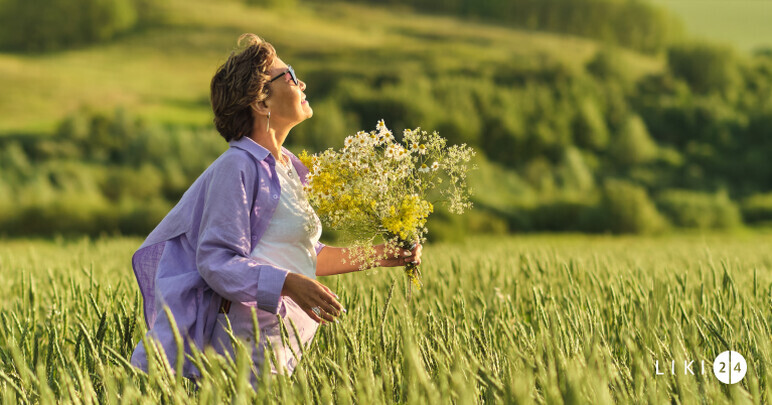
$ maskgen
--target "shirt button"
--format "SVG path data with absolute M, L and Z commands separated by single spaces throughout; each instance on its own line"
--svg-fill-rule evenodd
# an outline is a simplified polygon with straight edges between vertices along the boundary
M 280 197 L 276 194 L 272 195 L 272 197 L 274 200 L 278 200 L 279 198 Z

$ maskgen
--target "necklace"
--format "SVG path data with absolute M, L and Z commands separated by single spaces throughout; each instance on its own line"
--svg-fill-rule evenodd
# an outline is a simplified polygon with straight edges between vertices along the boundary
M 292 166 L 288 157 L 287 159 L 283 154 L 282 157 L 283 158 L 280 162 L 283 167 L 287 170 L 287 175 L 291 177 L 292 175 Z

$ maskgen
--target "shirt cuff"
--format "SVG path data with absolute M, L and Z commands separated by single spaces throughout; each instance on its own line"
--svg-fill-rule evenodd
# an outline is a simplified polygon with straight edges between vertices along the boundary
M 326 245 L 320 242 L 317 242 L 315 246 L 316 255 L 318 256 L 319 252 L 325 247 L 326 247 Z
M 258 289 L 256 299 L 258 308 L 273 314 L 278 314 L 279 306 L 281 299 L 281 292 L 287 275 L 290 271 L 270 266 L 263 266 L 260 270 L 258 281 Z

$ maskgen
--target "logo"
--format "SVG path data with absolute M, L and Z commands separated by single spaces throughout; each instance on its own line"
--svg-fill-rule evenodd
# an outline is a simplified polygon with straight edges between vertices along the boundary
M 714 373 L 720 382 L 727 384 L 734 384 L 741 381 L 747 373 L 747 363 L 744 357 L 740 354 L 734 351 L 725 351 L 718 355 L 714 361 L 713 366 Z
M 734 351 L 725 351 L 717 356 L 713 363 L 713 371 L 717 379 L 724 384 L 734 384 L 740 382 L 745 376 L 747 372 L 747 363 L 744 357 L 740 354 Z M 682 369 L 680 362 L 678 364 L 674 359 L 665 364 L 661 372 L 659 359 L 655 363 L 655 376 L 665 375 L 668 367 L 671 375 L 675 375 L 683 370 L 684 375 L 706 374 L 705 369 L 705 360 L 698 361 L 694 360 L 684 360 Z

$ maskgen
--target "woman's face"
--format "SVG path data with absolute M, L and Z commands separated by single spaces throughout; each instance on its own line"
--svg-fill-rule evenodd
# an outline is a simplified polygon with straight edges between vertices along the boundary
M 288 65 L 277 57 L 269 71 L 271 78 L 282 76 L 269 83 L 271 94 L 269 98 L 265 100 L 270 112 L 270 122 L 278 124 L 281 123 L 293 126 L 309 118 L 313 115 L 313 111 L 308 102 L 304 93 L 306 86 L 304 82 L 298 79 L 298 85 L 294 83 L 288 70 Z

